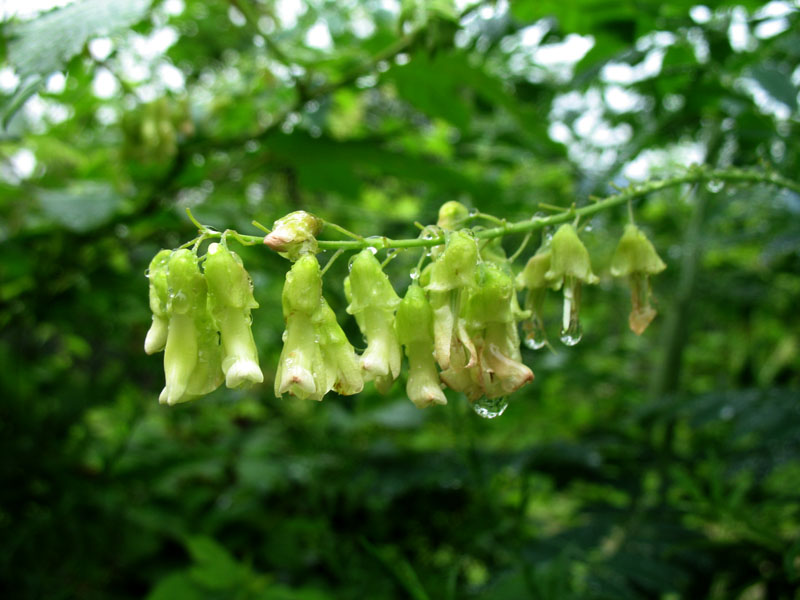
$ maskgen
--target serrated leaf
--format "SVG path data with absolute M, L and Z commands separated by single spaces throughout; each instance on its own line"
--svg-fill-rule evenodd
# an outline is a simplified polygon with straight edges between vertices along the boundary
M 34 19 L 12 25 L 9 29 L 8 59 L 20 78 L 24 79 L 32 74 L 47 75 L 62 68 L 66 62 L 79 52 L 90 38 L 109 34 L 114 31 L 132 25 L 141 19 L 151 4 L 151 0 L 83 0 L 44 14 Z

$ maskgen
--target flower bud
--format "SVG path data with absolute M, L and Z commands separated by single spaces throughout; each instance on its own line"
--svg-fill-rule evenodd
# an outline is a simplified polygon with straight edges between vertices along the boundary
M 319 307 L 322 287 L 321 272 L 317 258 L 312 253 L 301 257 L 294 263 L 291 269 L 287 274 L 282 296 L 282 303 L 285 317 L 292 313 L 301 313 L 310 318 Z
M 205 260 L 204 269 L 209 291 L 208 304 L 220 333 L 223 351 L 222 369 L 225 375 L 227 387 L 232 388 L 238 387 L 246 383 L 263 383 L 263 376 L 258 363 L 258 356 L 251 328 L 251 308 L 259 307 L 252 293 L 252 283 L 239 257 L 222 245 L 214 243 L 210 245 Z
M 663 271 L 666 267 L 650 242 L 642 231 L 632 224 L 628 224 L 612 258 L 611 269 L 612 275 L 616 277 L 628 276 L 631 286 L 632 311 L 629 316 L 629 326 L 634 333 L 641 335 L 655 317 L 657 312 L 650 303 L 651 291 L 649 276 Z
M 152 323 L 147 333 L 144 345 L 145 353 L 150 354 L 164 350 L 167 338 L 168 322 L 167 308 L 168 302 L 167 266 L 172 250 L 160 250 L 152 260 L 147 271 L 147 276 L 149 280 L 149 302 L 152 314 Z
M 464 226 L 469 218 L 469 210 L 461 203 L 457 201 L 448 201 L 441 205 L 438 214 L 437 226 L 447 231 L 452 231 L 457 230 Z
M 420 285 L 412 283 L 398 309 L 395 323 L 398 339 L 405 347 L 405 352 L 409 362 L 409 372 L 406 388 L 407 395 L 417 407 L 422 408 L 435 404 L 446 404 L 446 398 L 441 388 L 439 377 L 436 370 L 433 354 L 434 345 L 433 328 L 433 312 Z
M 267 246 L 276 251 L 286 258 L 294 261 L 304 254 L 316 254 L 318 250 L 316 238 L 323 226 L 323 221 L 312 214 L 304 211 L 295 211 L 274 222 L 272 231 L 265 237 L 264 242 Z

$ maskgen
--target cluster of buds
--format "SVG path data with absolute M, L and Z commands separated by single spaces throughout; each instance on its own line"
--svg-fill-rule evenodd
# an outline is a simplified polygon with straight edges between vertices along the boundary
M 251 330 L 251 310 L 258 306 L 253 297 L 252 283 L 238 256 L 221 244 L 212 243 L 203 259 L 203 271 L 197 255 L 189 249 L 162 250 L 153 258 L 147 273 L 150 285 L 150 305 L 154 320 L 145 338 L 145 352 L 149 354 L 164 351 L 165 386 L 158 401 L 171 405 L 190 400 L 209 393 L 225 382 L 228 387 L 235 388 L 251 383 L 261 383 L 263 379 Z
M 422 238 L 444 238 L 445 242 L 428 253 L 431 262 L 420 272 L 416 268 L 404 297 L 400 299 L 371 247 L 352 256 L 344 286 L 348 314 L 353 316 L 367 347 L 359 354 L 351 345 L 323 294 L 317 238 L 324 222 L 301 210 L 276 221 L 263 243 L 292 261 L 281 296 L 285 327 L 282 350 L 274 384 L 275 395 L 320 400 L 331 390 L 343 395 L 357 394 L 371 381 L 379 392 L 386 394 L 401 374 L 404 348 L 408 364 L 406 394 L 418 408 L 446 404 L 445 387 L 465 394 L 480 415 L 494 416 L 503 412 L 506 397 L 534 379 L 534 373 L 522 362 L 518 324 L 522 323 L 527 347 L 537 349 L 547 345 L 544 314 L 546 290 L 562 290 L 561 341 L 574 346 L 582 336 L 579 315 L 582 285 L 597 283 L 588 252 L 573 225 L 564 223 L 535 253 L 515 278 L 499 240 L 477 240 L 480 235 L 465 227 L 474 215 L 457 201 L 443 204 L 437 224 L 423 229 Z M 159 399 L 172 405 L 211 392 L 224 380 L 229 388 L 263 381 L 250 326 L 250 311 L 256 307 L 250 280 L 239 257 L 222 244 L 212 243 L 203 258 L 186 249 L 159 252 L 149 266 L 150 303 L 154 319 L 144 345 L 148 353 L 164 350 L 166 385 Z M 640 335 L 654 318 L 649 277 L 666 267 L 640 229 L 628 224 L 612 259 L 611 274 L 630 279 L 633 306 L 629 321 L 631 329 Z M 518 304 L 517 291 L 526 290 L 524 309 Z

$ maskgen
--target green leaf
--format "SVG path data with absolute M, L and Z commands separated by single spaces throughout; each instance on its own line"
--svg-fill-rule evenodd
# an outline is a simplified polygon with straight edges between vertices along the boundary
M 39 190 L 37 194 L 38 202 L 44 213 L 54 221 L 68 229 L 80 233 L 94 229 L 106 223 L 116 212 L 121 202 L 121 197 L 113 189 L 110 184 L 97 182 L 85 181 L 71 184 L 63 189 L 56 190 L 46 189 Z
M 239 585 L 247 578 L 248 572 L 247 568 L 237 562 L 234 558 L 225 548 L 209 537 L 197 536 L 186 539 L 186 547 L 196 564 L 190 571 L 192 580 L 206 588 L 213 589 L 228 589 Z
M 197 589 L 195 585 L 187 574 L 178 572 L 167 576 L 159 581 L 146 597 L 146 600 L 202 600 L 204 596 L 201 591 Z
M 130 26 L 140 20 L 151 4 L 151 0 L 83 0 L 44 14 L 34 19 L 13 25 L 9 29 L 8 59 L 21 79 L 34 74 L 46 75 L 61 69 L 69 59 L 80 52 L 86 42 L 92 37 L 109 34 L 118 29 Z

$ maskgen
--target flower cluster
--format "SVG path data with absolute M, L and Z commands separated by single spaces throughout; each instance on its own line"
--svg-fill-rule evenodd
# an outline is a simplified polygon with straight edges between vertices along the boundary
M 437 224 L 423 228 L 422 241 L 437 239 L 437 244 L 423 255 L 401 300 L 376 256 L 377 249 L 367 247 L 352 256 L 344 286 L 348 314 L 353 315 L 366 347 L 357 354 L 323 295 L 322 270 L 316 257 L 319 247 L 316 237 L 325 225 L 321 219 L 301 210 L 276 221 L 263 243 L 293 262 L 283 287 L 284 343 L 274 381 L 275 395 L 320 400 L 331 390 L 343 395 L 357 394 L 371 381 L 379 392 L 386 394 L 400 375 L 404 352 L 408 363 L 405 393 L 418 408 L 446 404 L 445 387 L 465 394 L 482 416 L 496 416 L 506 407 L 504 398 L 534 379 L 534 374 L 522 361 L 518 324 L 522 323 L 525 345 L 534 350 L 546 345 L 544 310 L 547 290 L 560 290 L 563 297 L 560 340 L 567 345 L 577 344 L 583 334 L 579 318 L 582 285 L 598 283 L 588 252 L 574 224 L 564 224 L 550 235 L 516 275 L 497 236 L 488 236 L 466 226 L 477 215 L 456 201 L 442 205 Z M 238 256 L 227 248 L 224 243 L 211 243 L 202 259 L 188 249 L 158 252 L 148 271 L 153 322 L 144 343 L 147 354 L 164 350 L 166 385 L 159 400 L 172 405 L 216 390 L 224 379 L 229 388 L 263 381 L 251 330 L 250 310 L 257 307 L 252 291 L 252 283 Z M 651 303 L 650 276 L 666 268 L 642 230 L 630 223 L 618 244 L 610 267 L 611 275 L 629 279 L 633 306 L 628 323 L 640 335 L 657 314 Z M 525 291 L 524 307 L 518 304 L 518 291 Z
M 263 379 L 251 330 L 251 309 L 259 307 L 253 298 L 252 283 L 238 256 L 221 244 L 212 243 L 203 259 L 203 271 L 200 267 L 201 259 L 189 249 L 162 250 L 153 258 L 147 273 L 150 285 L 150 304 L 154 319 L 145 339 L 145 352 L 149 354 L 164 351 L 165 386 L 159 397 L 159 401 L 170 405 L 190 400 L 209 393 L 221 385 L 223 379 L 232 388 L 251 383 L 261 383 Z

